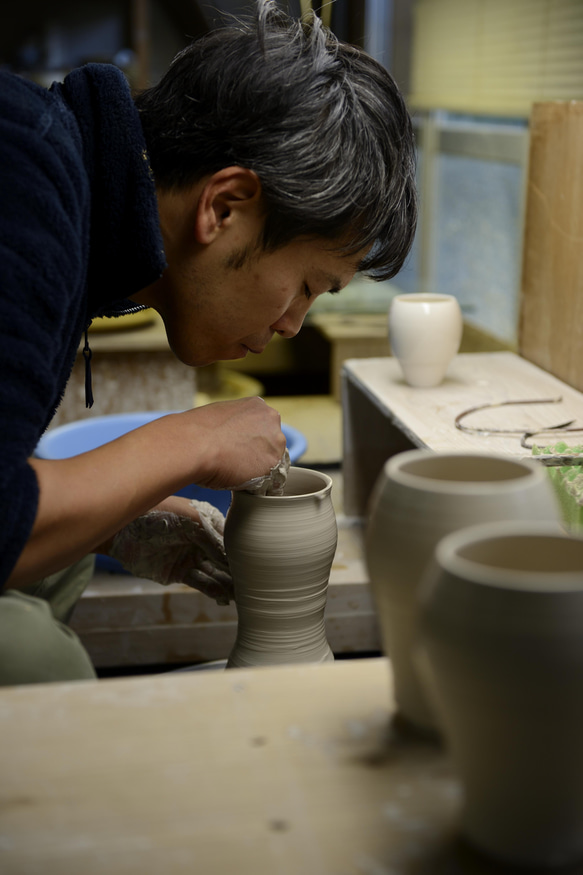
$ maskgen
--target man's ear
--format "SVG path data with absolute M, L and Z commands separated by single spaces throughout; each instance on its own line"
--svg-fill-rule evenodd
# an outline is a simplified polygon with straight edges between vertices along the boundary
M 239 217 L 250 209 L 257 210 L 261 196 L 261 183 L 256 173 L 248 169 L 237 166 L 233 166 L 222 169 L 211 176 L 205 184 L 200 195 L 196 211 L 195 230 L 196 242 L 203 244 L 209 244 L 226 229 L 230 228 Z

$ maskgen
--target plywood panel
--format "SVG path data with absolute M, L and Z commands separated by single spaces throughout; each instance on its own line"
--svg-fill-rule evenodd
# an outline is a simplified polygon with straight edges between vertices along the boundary
M 512 352 L 459 353 L 451 364 L 441 386 L 425 389 L 412 387 L 405 383 L 397 359 L 391 358 L 349 360 L 343 366 L 344 413 L 343 424 L 344 459 L 344 511 L 347 517 L 361 517 L 366 514 L 368 500 L 375 481 L 385 461 L 397 452 L 415 447 L 427 448 L 437 452 L 496 452 L 529 459 L 532 453 L 521 445 L 521 435 L 573 420 L 580 427 L 583 423 L 583 394 Z M 495 405 L 476 412 L 463 423 L 481 431 L 469 433 L 456 428 L 456 418 L 465 411 L 481 405 Z M 547 432 L 536 441 L 544 446 L 550 440 Z M 561 399 L 554 403 L 532 403 L 543 399 Z M 527 399 L 532 402 L 525 406 L 510 403 Z M 556 431 L 553 435 L 557 441 L 566 434 Z M 496 433 L 500 429 L 510 429 L 518 432 Z
M 568 102 L 535 104 L 531 119 L 531 139 L 526 208 L 519 341 L 520 354 L 577 389 L 583 389 L 583 369 L 581 359 L 583 339 L 583 102 Z
M 0 690 L 0 717 L 3 741 L 0 751 L 0 871 L 5 875 L 268 875 L 411 875 L 415 873 L 491 873 L 489 865 L 466 866 L 455 848 L 461 794 L 446 754 L 436 745 L 402 736 L 393 724 L 394 704 L 389 663 L 384 659 L 364 659 L 325 665 L 175 674 L 127 680 L 36 685 Z

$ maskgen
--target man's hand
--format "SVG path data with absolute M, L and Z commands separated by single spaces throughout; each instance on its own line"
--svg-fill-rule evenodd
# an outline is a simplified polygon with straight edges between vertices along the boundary
M 196 588 L 220 604 L 227 604 L 234 595 L 223 543 L 224 517 L 218 509 L 206 502 L 173 497 L 164 502 L 157 508 L 131 522 L 115 535 L 108 552 L 111 557 L 116 559 L 133 575 L 150 579 L 164 585 L 177 582 Z
M 187 424 L 186 430 L 181 433 L 181 452 L 190 452 L 197 464 L 190 482 L 214 489 L 231 489 L 259 477 L 268 476 L 272 468 L 280 463 L 286 446 L 279 413 L 257 396 L 233 401 L 217 402 L 179 414 Z M 188 423 L 197 426 L 192 444 L 187 443 Z
M 77 561 L 89 552 L 109 552 L 104 546 L 125 527 L 152 509 L 161 510 L 159 504 L 184 487 L 193 483 L 217 489 L 227 489 L 270 476 L 273 468 L 279 464 L 286 446 L 279 413 L 258 397 L 210 404 L 191 410 L 163 416 L 93 450 L 70 458 L 58 460 L 29 459 L 39 486 L 39 502 L 32 532 L 9 578 L 10 586 L 18 588 L 34 582 Z M 207 575 L 205 560 L 202 556 L 200 570 Z M 205 588 L 200 574 L 198 584 L 191 578 L 192 584 Z M 210 576 L 215 578 L 221 568 L 217 565 Z

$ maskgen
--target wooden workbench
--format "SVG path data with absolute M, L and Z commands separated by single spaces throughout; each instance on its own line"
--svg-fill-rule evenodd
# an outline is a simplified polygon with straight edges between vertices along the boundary
M 383 658 L 337 662 L 333 664 L 162 675 L 137 678 L 10 688 L 0 691 L 0 871 L 5 875 L 169 875 L 394 875 L 409 873 L 501 872 L 456 842 L 460 791 L 444 752 L 435 744 L 408 738 L 390 726 L 394 711 L 389 663 Z
M 458 839 L 461 788 L 440 745 L 405 735 L 395 718 L 389 662 L 381 657 L 317 665 L 170 674 L 129 679 L 19 687 L 0 690 L 0 872 L 4 875 L 299 875 L 500 875 L 513 872 L 482 857 Z M 582 875 L 582 866 L 552 872 Z
M 307 319 L 308 323 L 316 328 L 330 345 L 330 387 L 332 396 L 337 402 L 341 400 L 342 365 L 349 359 L 388 357 L 391 353 L 388 332 L 388 321 L 389 297 L 384 312 L 325 312 L 311 311 Z M 464 320 L 463 332 L 460 349 L 461 353 L 470 352 L 497 351 L 510 348 L 511 344 L 499 340 Z
M 371 490 L 385 461 L 395 453 L 416 447 L 427 448 L 436 452 L 459 451 L 497 452 L 520 458 L 531 458 L 531 452 L 520 445 L 524 432 L 572 420 L 583 428 L 583 394 L 525 359 L 511 352 L 459 353 L 449 366 L 445 380 L 440 386 L 426 389 L 412 387 L 405 383 L 398 361 L 389 357 L 345 361 L 343 368 L 343 443 L 344 511 L 347 516 L 365 517 Z M 477 412 L 464 419 L 464 424 L 482 429 L 518 429 L 517 434 L 467 433 L 456 429 L 455 420 L 458 415 L 476 406 L 519 400 L 561 398 L 560 403 L 501 406 Z M 569 436 L 559 432 L 539 438 L 542 445 L 565 439 L 580 444 L 583 440 L 583 432 Z

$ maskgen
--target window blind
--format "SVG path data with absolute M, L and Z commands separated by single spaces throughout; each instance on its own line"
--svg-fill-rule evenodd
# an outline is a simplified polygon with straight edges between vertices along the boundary
M 417 109 L 439 109 L 474 114 L 529 116 L 532 104 L 541 101 L 583 99 L 583 0 L 415 0 L 410 105 Z

